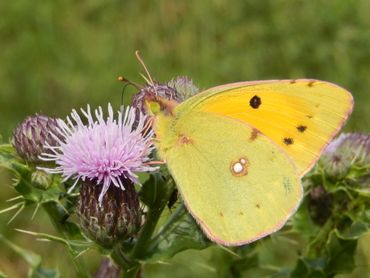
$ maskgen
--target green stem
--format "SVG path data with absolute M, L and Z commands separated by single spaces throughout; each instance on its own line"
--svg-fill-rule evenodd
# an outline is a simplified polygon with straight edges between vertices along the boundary
M 116 248 L 112 254 L 112 259 L 118 264 L 119 264 L 123 271 L 122 274 L 124 278 L 128 278 L 135 277 L 137 273 L 141 268 L 141 264 L 136 260 L 139 258 L 145 253 L 160 216 L 163 210 L 164 206 L 160 207 L 156 207 L 148 210 L 147 215 L 146 222 L 142 228 L 137 241 L 135 245 L 131 254 L 130 259 L 125 258 L 120 247 Z
M 138 264 L 134 266 L 129 269 L 125 272 L 123 273 L 123 277 L 126 278 L 134 278 L 136 277 L 139 270 L 140 270 L 141 266 L 142 265 Z
M 306 250 L 305 255 L 306 257 L 315 256 L 316 256 L 317 252 L 317 249 L 321 249 L 319 247 L 326 242 L 327 239 L 330 232 L 331 232 L 334 222 L 331 216 L 326 222 L 325 224 L 320 230 L 316 237 L 311 241 Z
M 147 218 L 146 222 L 143 227 L 137 242 L 134 248 L 132 253 L 132 257 L 136 258 L 140 257 L 141 254 L 145 253 L 147 247 L 152 235 L 154 231 L 160 216 L 164 208 L 164 206 L 158 208 L 150 209 L 149 210 L 147 214 Z
M 47 213 L 52 223 L 56 230 L 60 233 L 67 239 L 73 239 L 73 237 L 70 232 L 66 225 L 63 224 L 63 222 L 66 218 L 67 215 L 65 211 L 61 206 L 54 202 L 49 202 L 41 204 Z M 77 271 L 81 277 L 90 277 L 90 276 L 85 265 L 82 261 L 81 258 L 75 258 L 77 254 L 76 254 L 69 249 L 69 252 L 72 258 L 72 261 L 75 266 Z
M 70 236 L 68 232 L 62 222 L 66 215 L 66 213 L 60 208 L 59 208 L 57 204 L 53 202 L 49 202 L 41 204 L 49 216 L 56 230 L 61 233 L 67 238 L 70 239 Z
M 123 277 L 128 278 L 135 277 L 140 269 L 141 267 L 140 259 L 144 258 L 151 240 L 159 219 L 163 211 L 174 188 L 174 184 L 171 179 L 166 182 L 160 182 L 155 185 L 159 188 L 155 191 L 160 192 L 156 197 L 154 202 L 148 209 L 146 216 L 146 220 L 140 232 L 137 240 L 130 254 L 129 258 L 126 258 L 122 252 L 122 249 L 119 247 L 113 252 L 112 257 L 116 263 L 120 265 L 123 271 Z
M 166 182 L 160 186 L 165 186 L 165 190 L 162 191 L 164 195 L 158 196 L 155 202 L 152 207 L 150 207 L 147 213 L 147 217 L 144 225 L 141 230 L 140 234 L 131 254 L 132 258 L 141 258 L 146 252 L 151 239 L 151 237 L 154 231 L 158 221 L 163 211 L 174 188 L 174 184 L 171 179 Z
M 113 261 L 118 265 L 119 265 L 122 271 L 122 277 L 126 278 L 135 277 L 137 272 L 140 268 L 140 264 L 135 261 L 128 259 L 121 248 L 121 246 L 117 246 L 113 251 L 110 256 Z
M 168 228 L 173 225 L 174 222 L 178 221 L 178 219 L 182 217 L 186 212 L 186 210 L 184 204 L 181 204 L 171 215 L 166 221 L 166 223 L 162 226 L 160 230 L 153 239 L 152 241 L 153 245 L 165 232 L 168 232 Z
M 165 206 L 157 207 L 148 210 L 147 215 L 146 222 L 142 228 L 137 241 L 130 256 L 134 260 L 130 263 L 124 262 L 123 264 L 122 256 L 115 256 L 114 258 L 116 262 L 120 264 L 123 269 L 123 277 L 128 278 L 135 277 L 137 273 L 140 269 L 142 265 L 135 259 L 142 257 L 145 253 L 150 242 L 151 238 L 161 214 Z M 166 203 L 164 201 L 164 206 Z

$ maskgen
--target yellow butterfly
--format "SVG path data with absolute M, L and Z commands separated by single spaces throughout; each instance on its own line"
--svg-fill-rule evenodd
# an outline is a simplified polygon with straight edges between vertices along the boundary
M 233 83 L 212 88 L 196 95 L 179 104 L 173 104 L 159 98 L 153 101 L 162 107 L 155 113 L 154 130 L 159 140 L 156 144 L 159 155 L 166 163 L 176 183 L 187 208 L 208 237 L 219 244 L 231 246 L 247 244 L 279 230 L 296 210 L 302 198 L 303 191 L 300 179 L 315 163 L 326 146 L 341 128 L 352 111 L 353 99 L 350 93 L 341 87 L 327 82 L 316 80 L 298 79 L 300 80 L 277 80 Z

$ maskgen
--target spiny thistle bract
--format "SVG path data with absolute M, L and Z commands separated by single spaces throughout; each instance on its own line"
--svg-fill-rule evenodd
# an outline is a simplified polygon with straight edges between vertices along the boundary
M 99 200 L 100 189 L 97 185 L 95 181 L 87 181 L 81 182 L 79 203 L 77 212 L 79 217 L 80 225 L 87 236 L 99 244 L 107 248 L 111 247 L 116 243 L 132 237 L 138 232 L 141 224 L 141 211 L 138 197 L 133 184 L 129 179 L 123 179 L 121 182 L 126 190 L 121 190 L 120 188 L 113 186 L 109 188 L 101 200 Z

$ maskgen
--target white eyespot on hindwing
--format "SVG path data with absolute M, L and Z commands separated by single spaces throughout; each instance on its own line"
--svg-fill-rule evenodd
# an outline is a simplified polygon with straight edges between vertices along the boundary
M 247 158 L 243 157 L 241 157 L 236 160 L 232 161 L 230 166 L 230 170 L 233 176 L 243 176 L 247 174 L 248 172 L 249 163 Z

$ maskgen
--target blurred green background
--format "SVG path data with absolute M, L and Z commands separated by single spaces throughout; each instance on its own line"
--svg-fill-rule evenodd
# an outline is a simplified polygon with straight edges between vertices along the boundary
M 151 73 L 159 81 L 167 81 L 178 75 L 188 75 L 201 88 L 237 81 L 285 78 L 315 78 L 334 82 L 352 91 L 356 102 L 353 115 L 346 127 L 347 132 L 352 130 L 368 132 L 370 127 L 370 16 L 370 0 L 307 1 L 273 0 L 247 1 L 209 0 L 170 1 L 142 1 L 94 0 L 86 1 L 64 0 L 42 1 L 17 0 L 0 2 L 0 133 L 4 142 L 8 141 L 15 126 L 28 115 L 39 112 L 63 118 L 72 108 L 84 106 L 88 103 L 95 106 L 112 102 L 117 108 L 120 103 L 122 85 L 116 79 L 119 74 L 137 82 L 144 83 L 139 74 L 142 70 L 135 58 L 134 51 L 139 49 Z M 32 237 L 20 235 L 14 228 L 54 233 L 44 214 L 40 211 L 34 220 L 30 220 L 33 211 L 25 211 L 11 225 L 6 224 L 13 213 L 0 215 L 0 232 L 21 245 L 30 247 L 45 257 L 47 266 L 59 268 L 64 277 L 74 277 L 70 259 L 63 247 L 50 243 L 37 242 Z M 12 277 L 25 277 L 27 270 L 25 263 L 4 246 L 0 246 L 0 269 Z M 194 258 L 202 257 L 191 253 L 182 254 L 172 263 L 178 271 L 178 277 L 186 277 L 198 262 L 188 262 L 189 254 Z M 14 196 L 7 173 L 0 169 L 0 210 L 6 207 L 5 200 Z M 91 271 L 95 270 L 100 257 L 93 253 L 88 255 Z M 215 275 L 203 265 L 201 269 Z M 128 89 L 128 95 L 134 93 Z

